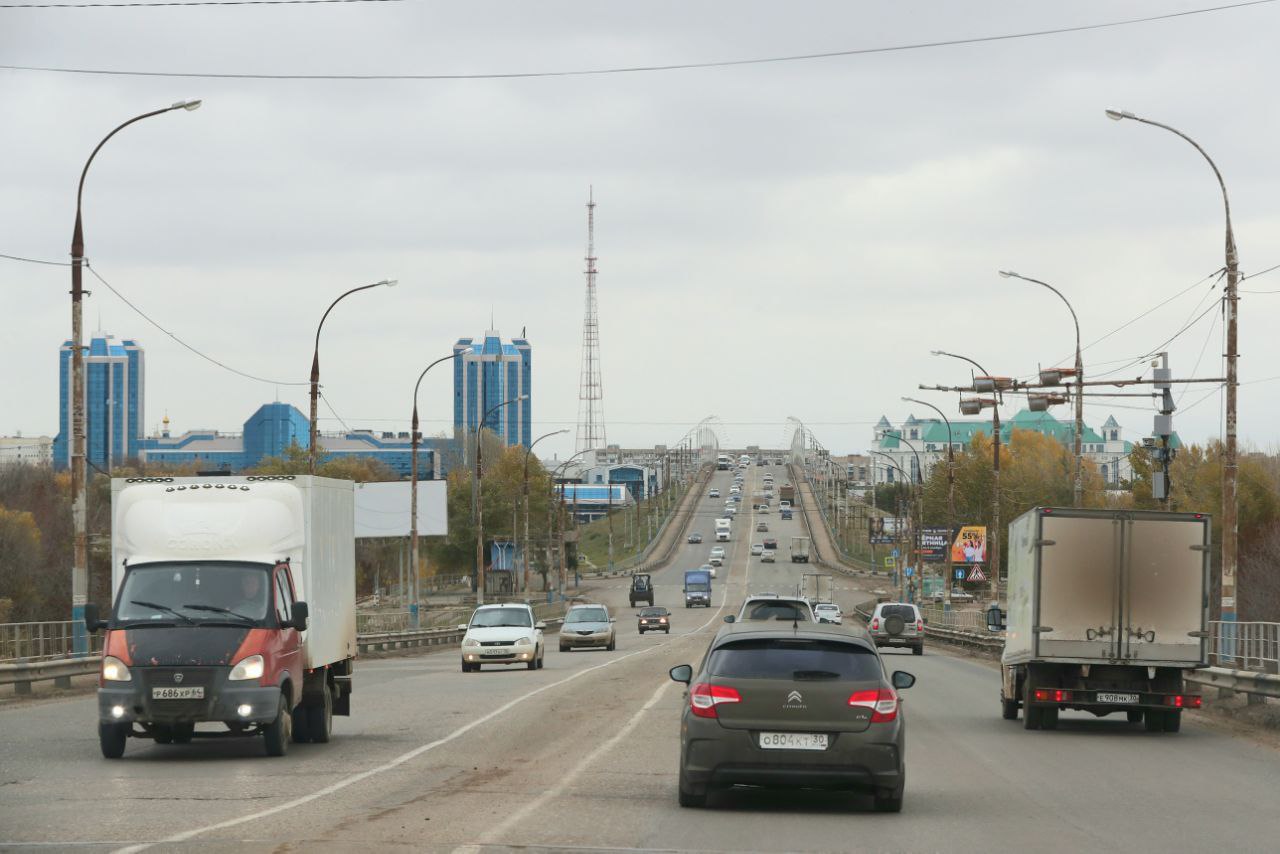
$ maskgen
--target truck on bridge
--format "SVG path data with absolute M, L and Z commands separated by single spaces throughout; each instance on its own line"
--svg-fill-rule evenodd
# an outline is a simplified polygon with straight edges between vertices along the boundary
M 726 516 L 715 520 L 715 540 L 718 542 L 725 542 L 731 540 L 731 530 L 732 520 Z
M 1084 710 L 1098 716 L 1123 712 L 1131 723 L 1143 721 L 1148 731 L 1178 732 L 1183 708 L 1199 708 L 1201 697 L 1184 693 L 1183 670 L 1207 665 L 1210 519 L 1206 514 L 1049 508 L 1044 506 L 1024 513 L 1009 525 L 1007 611 L 994 604 L 988 610 L 988 629 L 1006 629 L 1000 695 L 1003 718 L 1015 720 L 1021 707 L 1025 729 L 1055 729 L 1062 709 Z
M 685 607 L 689 608 L 698 605 L 710 607 L 711 601 L 711 573 L 707 570 L 687 570 L 684 575 L 684 585 L 683 590 L 685 598 Z
M 809 563 L 810 545 L 810 538 L 802 536 L 796 536 L 791 538 L 790 553 L 790 560 L 794 563 L 800 562 Z
M 99 745 L 105 758 L 122 757 L 128 738 L 149 738 L 163 744 L 189 742 L 193 737 L 260 736 L 269 756 L 284 756 L 290 742 L 329 742 L 333 715 L 349 715 L 356 645 L 354 484 L 350 481 L 308 476 L 116 478 L 112 482 L 112 604 L 103 620 L 96 604 L 85 605 L 86 625 L 91 632 L 106 629 L 98 694 Z M 225 731 L 196 731 L 196 723 L 222 723 Z
M 791 484 L 785 484 L 779 488 L 779 507 L 795 507 L 795 487 Z

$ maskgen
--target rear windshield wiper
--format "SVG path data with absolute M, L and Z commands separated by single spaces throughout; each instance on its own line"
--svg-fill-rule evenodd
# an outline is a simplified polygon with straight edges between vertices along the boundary
M 192 610 L 219 613 L 230 615 L 255 625 L 257 621 L 257 619 L 217 606 L 198 604 L 184 604 L 182 607 Z
M 147 601 L 139 600 L 130 600 L 130 604 L 146 607 L 170 613 L 178 617 L 189 624 L 195 624 L 190 618 L 171 607 L 164 605 Z
M 840 677 L 839 673 L 823 670 L 798 670 L 793 672 L 793 678 L 797 680 L 813 680 L 836 679 Z

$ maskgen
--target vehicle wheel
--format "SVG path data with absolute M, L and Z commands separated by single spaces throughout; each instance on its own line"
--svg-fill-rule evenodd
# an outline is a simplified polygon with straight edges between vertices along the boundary
M 169 727 L 157 727 L 153 732 L 153 739 L 156 744 L 162 744 L 167 745 L 173 742 L 173 734 Z
M 463 673 L 467 673 L 471 672 L 471 666 L 465 661 L 461 663 L 461 670 Z
M 561 653 L 565 653 L 569 651 L 569 647 L 563 644 L 559 645 L 559 650 Z
M 678 802 L 681 807 L 690 808 L 698 808 L 705 807 L 707 799 L 707 793 L 705 789 L 700 793 L 693 792 L 686 789 L 685 776 L 683 772 L 679 773 L 678 792 Z
M 543 669 L 545 665 L 545 648 L 541 648 L 538 654 L 537 661 L 537 669 Z
M 641 628 L 640 630 L 639 628 L 639 634 L 641 635 L 645 634 L 645 629 Z
M 1041 727 L 1043 708 L 1032 705 L 1030 701 L 1032 691 L 1030 678 L 1028 678 L 1024 690 L 1023 714 L 1024 724 L 1024 729 L 1029 730 L 1039 730 Z
M 104 758 L 115 759 L 122 757 L 129 734 L 132 728 L 132 724 L 100 723 L 98 727 L 101 752 Z
M 1146 711 L 1144 714 L 1144 723 L 1146 732 L 1164 732 L 1164 717 L 1165 713 L 1158 711 Z
M 924 654 L 924 648 L 923 643 L 913 646 L 913 655 L 919 656 Z
M 268 756 L 279 757 L 286 755 L 291 737 L 293 715 L 288 708 L 285 694 L 282 692 L 278 699 L 278 710 L 276 718 L 269 724 L 263 728 L 265 750 Z
M 607 647 L 607 651 L 614 651 L 616 648 L 616 639 L 611 639 Z
M 1163 728 L 1165 732 L 1176 733 L 1180 731 L 1182 710 L 1172 710 L 1164 713 Z
M 323 699 L 321 703 L 317 705 L 305 707 L 310 740 L 315 743 L 326 743 L 330 741 L 332 725 L 333 699 L 330 687 L 326 684 L 322 693 Z
M 295 743 L 307 743 L 311 740 L 308 710 L 305 706 L 299 706 L 292 711 L 291 734 L 291 740 Z
M 905 789 L 905 783 L 901 783 L 897 789 L 883 790 L 877 790 L 874 795 L 874 807 L 877 812 L 897 813 L 902 811 Z
M 176 744 L 189 744 L 192 739 L 194 731 L 194 723 L 176 724 L 172 729 L 172 741 Z
M 664 634 L 665 634 L 669 635 L 670 631 L 669 627 L 665 629 L 664 630 Z
M 1041 712 L 1041 728 L 1045 730 L 1056 730 L 1058 725 L 1060 708 L 1056 706 L 1044 707 Z
M 1131 710 L 1126 712 L 1127 721 L 1130 723 L 1137 723 L 1143 721 L 1144 713 L 1140 710 Z
M 1006 720 L 1017 720 L 1019 705 L 1017 700 L 1004 699 L 1002 695 L 1001 699 L 1002 713 L 1002 718 Z

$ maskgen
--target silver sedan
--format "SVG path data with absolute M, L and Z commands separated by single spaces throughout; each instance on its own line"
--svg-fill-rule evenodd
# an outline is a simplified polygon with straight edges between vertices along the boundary
M 560 631 L 559 648 L 562 653 L 579 648 L 600 648 L 611 650 L 616 649 L 616 636 L 613 621 L 604 605 L 576 605 L 568 610 Z

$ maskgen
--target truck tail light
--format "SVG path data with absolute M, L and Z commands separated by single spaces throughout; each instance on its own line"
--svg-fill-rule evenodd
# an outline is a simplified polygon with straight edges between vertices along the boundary
M 859 707 L 872 709 L 871 723 L 891 722 L 896 718 L 898 710 L 898 696 L 892 688 L 882 688 L 877 689 L 857 691 L 850 695 L 848 702 L 848 707 Z
M 1034 700 L 1038 702 L 1046 702 L 1061 703 L 1071 701 L 1072 695 L 1070 691 L 1061 689 L 1035 689 L 1033 693 Z
M 707 718 L 718 718 L 716 707 L 722 703 L 740 703 L 742 699 L 740 693 L 732 687 L 705 683 L 698 683 L 691 688 L 690 697 L 691 711 L 696 716 Z
M 1202 707 L 1202 697 L 1198 695 L 1183 695 L 1179 694 L 1166 696 L 1164 700 L 1166 705 L 1172 706 L 1177 709 L 1188 708 L 1196 709 Z

